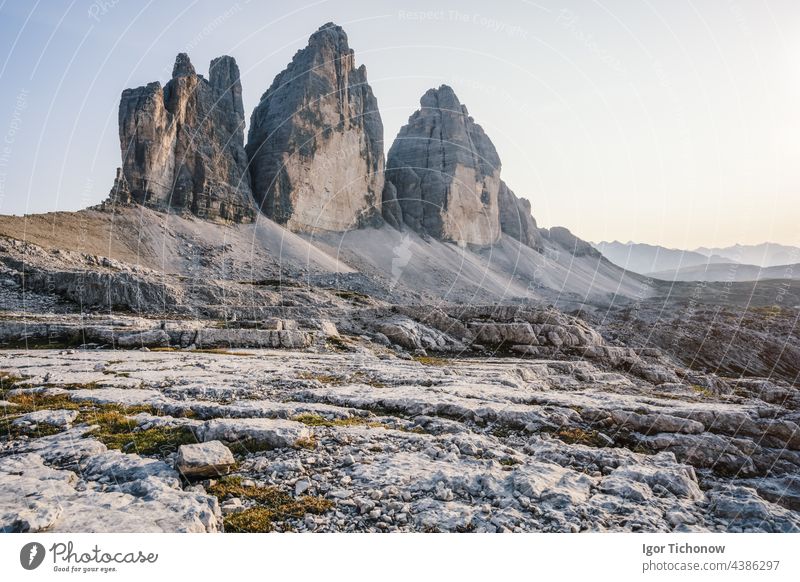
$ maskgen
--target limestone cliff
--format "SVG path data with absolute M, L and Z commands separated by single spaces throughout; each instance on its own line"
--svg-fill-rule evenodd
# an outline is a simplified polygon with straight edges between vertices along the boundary
M 187 55 L 182 53 L 177 56 L 171 80 L 163 87 L 157 82 L 123 92 L 119 110 L 119 128 L 122 162 L 111 196 L 114 200 L 137 203 L 161 210 L 171 209 L 205 218 L 245 222 L 253 219 L 255 214 L 243 141 L 244 116 L 238 67 L 233 58 L 225 56 L 212 60 L 208 80 L 197 74 Z
M 380 216 L 381 196 L 384 184 L 383 127 L 376 100 L 368 83 L 364 66 L 356 68 L 354 54 L 341 27 L 328 23 L 310 37 L 307 47 L 297 52 L 292 61 L 275 79 L 252 114 L 247 146 L 254 196 L 261 209 L 267 216 L 296 232 L 327 231 L 344 231 L 361 226 Z

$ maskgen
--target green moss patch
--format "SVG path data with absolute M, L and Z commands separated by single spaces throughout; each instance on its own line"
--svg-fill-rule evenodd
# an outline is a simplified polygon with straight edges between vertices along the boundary
M 331 420 L 317 414 L 307 413 L 303 413 L 292 418 L 292 420 L 311 426 L 337 427 L 344 426 L 364 426 L 377 428 L 379 427 L 386 428 L 385 424 L 364 417 L 352 416 L 354 417 L 340 418 Z
M 339 376 L 332 375 L 328 374 L 322 374 L 311 372 L 301 372 L 297 374 L 298 379 L 311 380 L 316 380 L 323 384 L 339 385 L 343 385 L 343 379 Z
M 451 360 L 445 358 L 430 356 L 413 356 L 413 359 L 422 364 L 427 366 L 431 366 L 442 367 L 451 365 Z
M 13 419 L 22 414 L 42 410 L 75 410 L 80 413 L 72 425 L 83 424 L 98 425 L 91 434 L 110 448 L 145 455 L 165 455 L 175 451 L 182 444 L 196 443 L 197 439 L 188 427 L 157 427 L 145 430 L 137 430 L 137 423 L 128 417 L 143 412 L 159 416 L 162 412 L 151 406 L 125 406 L 114 404 L 100 404 L 83 402 L 72 400 L 68 394 L 51 395 L 39 393 L 25 393 L 9 396 L 7 400 L 17 406 L 8 409 L 9 415 L 0 420 L 0 438 L 16 438 L 20 436 L 29 436 L 33 437 L 46 436 L 61 432 L 63 428 L 41 425 L 32 429 L 28 429 L 12 426 Z
M 62 428 L 44 423 L 34 426 L 25 427 L 12 425 L 16 415 L 10 415 L 0 419 L 0 439 L 13 439 L 23 437 L 35 438 L 49 436 L 61 432 Z
M 156 455 L 165 456 L 176 451 L 181 444 L 192 444 L 198 442 L 196 437 L 189 427 L 184 426 L 172 427 L 155 427 L 143 430 L 136 430 L 138 424 L 125 415 L 137 413 L 130 410 L 121 410 L 117 409 L 105 410 L 99 410 L 83 411 L 79 416 L 79 421 L 99 425 L 92 432 L 92 436 L 103 443 L 109 448 L 142 455 Z
M 608 446 L 608 442 L 600 436 L 598 432 L 590 429 L 588 430 L 576 427 L 574 428 L 562 428 L 554 433 L 555 437 L 568 444 L 580 444 L 588 446 L 601 448 Z

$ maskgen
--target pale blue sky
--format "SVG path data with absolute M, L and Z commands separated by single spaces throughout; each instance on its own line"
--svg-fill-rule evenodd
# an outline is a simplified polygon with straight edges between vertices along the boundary
M 209 61 L 220 54 L 234 55 L 241 69 L 247 115 L 275 76 L 321 24 L 332 20 L 346 28 L 358 63 L 365 63 L 385 122 L 386 149 L 427 88 L 449 83 L 493 140 L 503 161 L 503 177 L 519 195 L 529 198 L 540 226 L 565 225 L 583 238 L 633 240 L 679 247 L 772 241 L 800 245 L 800 2 L 793 0 L 549 0 L 493 2 L 405 1 L 192 2 L 111 0 L 27 1 L 0 0 L 0 214 L 76 209 L 101 201 L 110 189 L 120 156 L 117 132 L 117 101 L 122 89 L 169 77 L 176 52 L 187 51 L 199 72 L 206 74 Z

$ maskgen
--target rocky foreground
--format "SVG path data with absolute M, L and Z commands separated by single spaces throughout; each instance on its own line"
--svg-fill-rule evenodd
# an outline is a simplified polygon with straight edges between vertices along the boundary
M 5 350 L 0 355 L 2 375 L 0 465 L 0 531 L 455 531 L 459 532 L 700 531 L 800 531 L 800 396 L 797 389 L 763 380 L 718 381 L 701 387 L 686 378 L 644 378 L 585 359 L 456 358 L 414 356 L 353 337 L 344 337 L 331 344 L 298 350 L 149 349 L 125 350 Z

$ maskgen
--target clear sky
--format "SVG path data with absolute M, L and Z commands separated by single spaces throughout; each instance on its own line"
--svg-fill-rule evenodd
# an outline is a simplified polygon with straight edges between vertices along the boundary
M 517 194 L 532 200 L 534 215 L 542 226 L 565 225 L 587 240 L 631 240 L 684 248 L 770 241 L 800 245 L 800 3 L 796 0 L 676 0 L 336 1 L 221 1 L 43 0 L 0 0 L 0 213 L 14 214 L 77 209 L 105 199 L 120 161 L 117 121 L 118 99 L 122 89 L 169 78 L 176 53 L 188 51 L 198 72 L 206 74 L 210 59 L 228 53 L 240 64 L 247 116 L 276 75 L 319 26 L 331 20 L 345 27 L 359 63 L 365 63 L 385 123 L 386 149 L 427 88 L 449 83 L 496 144 L 503 163 L 502 176 Z

